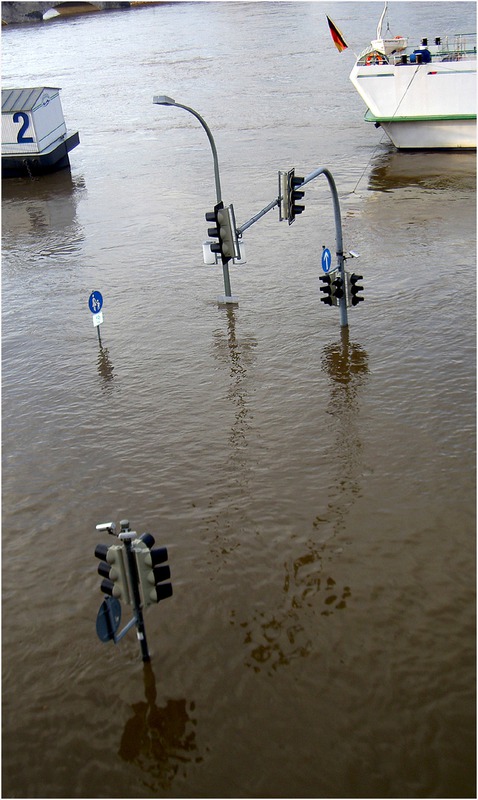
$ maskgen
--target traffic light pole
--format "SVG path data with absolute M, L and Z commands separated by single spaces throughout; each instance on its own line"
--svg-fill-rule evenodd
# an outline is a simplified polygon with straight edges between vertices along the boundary
M 209 140 L 212 152 L 214 167 L 216 194 L 216 204 L 222 203 L 222 195 L 217 150 L 213 135 L 209 127 L 206 122 L 200 114 L 192 108 L 180 103 L 169 97 L 161 95 L 153 97 L 153 104 L 173 106 L 184 109 L 193 115 L 199 122 L 205 131 Z M 222 257 L 222 261 L 225 295 L 225 302 L 232 302 L 232 295 L 228 265 L 228 261 Z
M 136 538 L 136 532 L 132 532 L 129 527 L 129 522 L 125 520 L 120 522 L 121 530 L 118 538 L 124 542 L 126 555 L 130 578 L 131 589 L 133 604 L 134 619 L 137 629 L 137 637 L 140 643 L 142 658 L 143 662 L 149 662 L 150 658 L 148 647 L 139 591 L 139 583 L 136 564 L 134 554 L 132 548 L 132 540 Z
M 336 253 L 338 261 L 338 271 L 344 287 L 346 283 L 345 268 L 345 263 L 343 247 L 343 240 L 340 205 L 338 194 L 334 178 L 327 168 L 320 168 L 306 176 L 300 188 L 315 178 L 322 174 L 327 178 L 333 199 L 336 234 Z M 346 295 L 345 291 L 339 301 L 340 321 L 341 327 L 348 327 L 348 321 Z
M 343 238 L 340 207 L 339 199 L 335 181 L 330 171 L 326 168 L 321 167 L 306 176 L 300 186 L 295 187 L 299 190 L 318 176 L 323 174 L 327 178 L 332 195 L 333 202 L 336 233 L 336 251 L 338 262 L 338 272 L 345 287 L 345 261 L 343 249 Z M 276 206 L 280 206 L 281 198 L 279 197 L 272 201 L 263 209 L 242 225 L 236 230 L 239 236 L 261 218 Z M 348 321 L 346 297 L 345 291 L 343 297 L 339 299 L 340 321 L 341 327 L 348 327 Z

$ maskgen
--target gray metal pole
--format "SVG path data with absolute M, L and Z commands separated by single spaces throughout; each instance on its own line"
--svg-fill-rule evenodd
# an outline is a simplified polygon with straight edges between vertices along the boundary
M 124 541 L 130 579 L 130 584 L 133 597 L 133 608 L 136 622 L 137 632 L 137 637 L 140 643 L 143 662 L 149 661 L 150 657 L 148 649 L 144 620 L 141 607 L 141 603 L 139 591 L 139 581 L 135 558 L 132 548 L 131 540 L 137 535 L 130 531 L 129 524 L 127 520 L 120 521 L 121 531 L 119 538 Z
M 200 114 L 192 108 L 180 103 L 174 102 L 174 105 L 191 113 L 200 123 L 204 129 L 208 137 L 211 147 L 213 157 L 217 203 L 222 202 L 222 195 L 217 150 L 213 136 L 207 124 Z M 222 259 L 223 274 L 225 291 L 226 298 L 232 296 L 228 264 L 228 262 Z
M 343 250 L 343 239 L 341 217 L 339 198 L 334 178 L 327 168 L 319 168 L 307 176 L 304 180 L 299 189 L 319 175 L 324 174 L 328 181 L 331 191 L 333 200 L 336 234 L 336 251 L 338 262 L 339 275 L 342 279 L 344 288 L 344 296 L 339 300 L 340 322 L 341 327 L 348 326 L 347 306 L 346 297 L 346 280 L 344 264 L 345 262 Z
M 191 113 L 200 123 L 206 132 L 210 143 L 213 157 L 215 178 L 216 192 L 217 203 L 221 202 L 222 198 L 219 169 L 217 150 L 213 136 L 207 124 L 200 114 L 192 108 L 174 101 L 174 105 Z

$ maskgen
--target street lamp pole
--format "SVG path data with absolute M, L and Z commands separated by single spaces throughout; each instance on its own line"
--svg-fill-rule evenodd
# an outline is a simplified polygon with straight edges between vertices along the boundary
M 222 202 L 222 197 L 217 150 L 211 130 L 201 115 L 192 108 L 177 102 L 173 98 L 163 95 L 153 96 L 153 104 L 172 106 L 184 109 L 193 115 L 197 119 L 204 129 L 207 135 L 211 147 L 214 165 L 216 196 L 216 203 Z M 229 273 L 228 264 L 223 262 L 223 267 L 224 283 L 226 299 L 232 297 Z

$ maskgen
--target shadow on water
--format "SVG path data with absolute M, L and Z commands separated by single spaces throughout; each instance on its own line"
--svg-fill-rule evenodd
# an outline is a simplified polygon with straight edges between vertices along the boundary
M 169 789 L 181 766 L 190 762 L 199 763 L 203 760 L 197 753 L 195 726 L 198 721 L 189 715 L 194 709 L 194 703 L 184 700 L 168 700 L 165 706 L 159 707 L 156 702 L 157 696 L 155 676 L 150 661 L 143 666 L 145 700 L 134 703 L 131 707 L 132 713 L 124 728 L 118 753 L 123 760 L 140 768 L 145 774 L 145 785 L 153 790 L 159 787 L 164 790 Z
M 343 549 L 337 542 L 338 535 L 346 526 L 345 519 L 352 505 L 360 495 L 360 477 L 362 473 L 361 444 L 358 421 L 360 409 L 359 393 L 369 372 L 368 355 L 361 345 L 350 340 L 349 328 L 341 328 L 340 341 L 326 345 L 322 352 L 322 369 L 329 378 L 331 393 L 328 412 L 336 422 L 337 436 L 334 446 L 334 463 L 338 465 L 337 475 L 332 481 L 326 512 L 313 519 L 314 535 L 309 538 L 302 553 L 285 563 L 281 597 L 283 606 L 273 611 L 257 610 L 250 620 L 237 622 L 235 612 L 231 613 L 231 625 L 238 625 L 244 629 L 244 643 L 249 650 L 244 663 L 256 672 L 266 669 L 270 675 L 279 667 L 290 664 L 293 660 L 310 655 L 315 648 L 317 629 L 317 615 L 327 617 L 346 608 L 352 593 L 350 585 L 341 585 L 332 575 L 331 563 Z

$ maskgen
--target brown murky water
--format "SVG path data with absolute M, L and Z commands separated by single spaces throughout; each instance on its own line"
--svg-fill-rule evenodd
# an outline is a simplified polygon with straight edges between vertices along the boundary
M 475 154 L 396 154 L 363 119 L 364 108 L 347 79 L 354 56 L 375 32 L 380 3 L 231 3 L 169 4 L 2 30 L 4 86 L 60 85 L 67 126 L 80 130 L 81 145 L 71 153 L 71 171 L 39 180 L 3 182 L 3 797 L 475 797 Z M 230 268 L 237 308 L 217 307 L 223 289 L 221 269 L 201 263 L 206 213 L 215 202 L 211 153 L 203 130 L 185 111 L 153 106 L 152 96 L 163 92 L 196 109 L 208 120 L 218 147 L 224 199 L 234 203 L 238 225 L 265 206 L 277 193 L 277 170 L 295 166 L 300 175 L 326 165 L 335 176 L 341 200 L 345 246 L 362 254 L 352 266 L 364 276 L 366 301 L 349 312 L 349 330 L 340 331 L 337 309 L 324 308 L 317 293 L 322 244 L 334 248 L 334 222 L 328 185 L 320 177 L 306 188 L 306 210 L 291 228 L 278 222 L 276 209 L 245 232 L 247 264 Z M 124 518 L 168 547 L 175 595 L 145 615 L 152 662 L 144 668 L 133 632 L 116 646 L 99 642 L 94 626 L 101 599 L 94 552 L 97 522 Z M 475 26 L 473 3 L 393 3 L 397 32 L 431 36 Z M 87 305 L 93 288 L 105 297 L 100 347 Z M 325 13 L 338 23 L 352 48 L 339 56 L 330 40 Z

